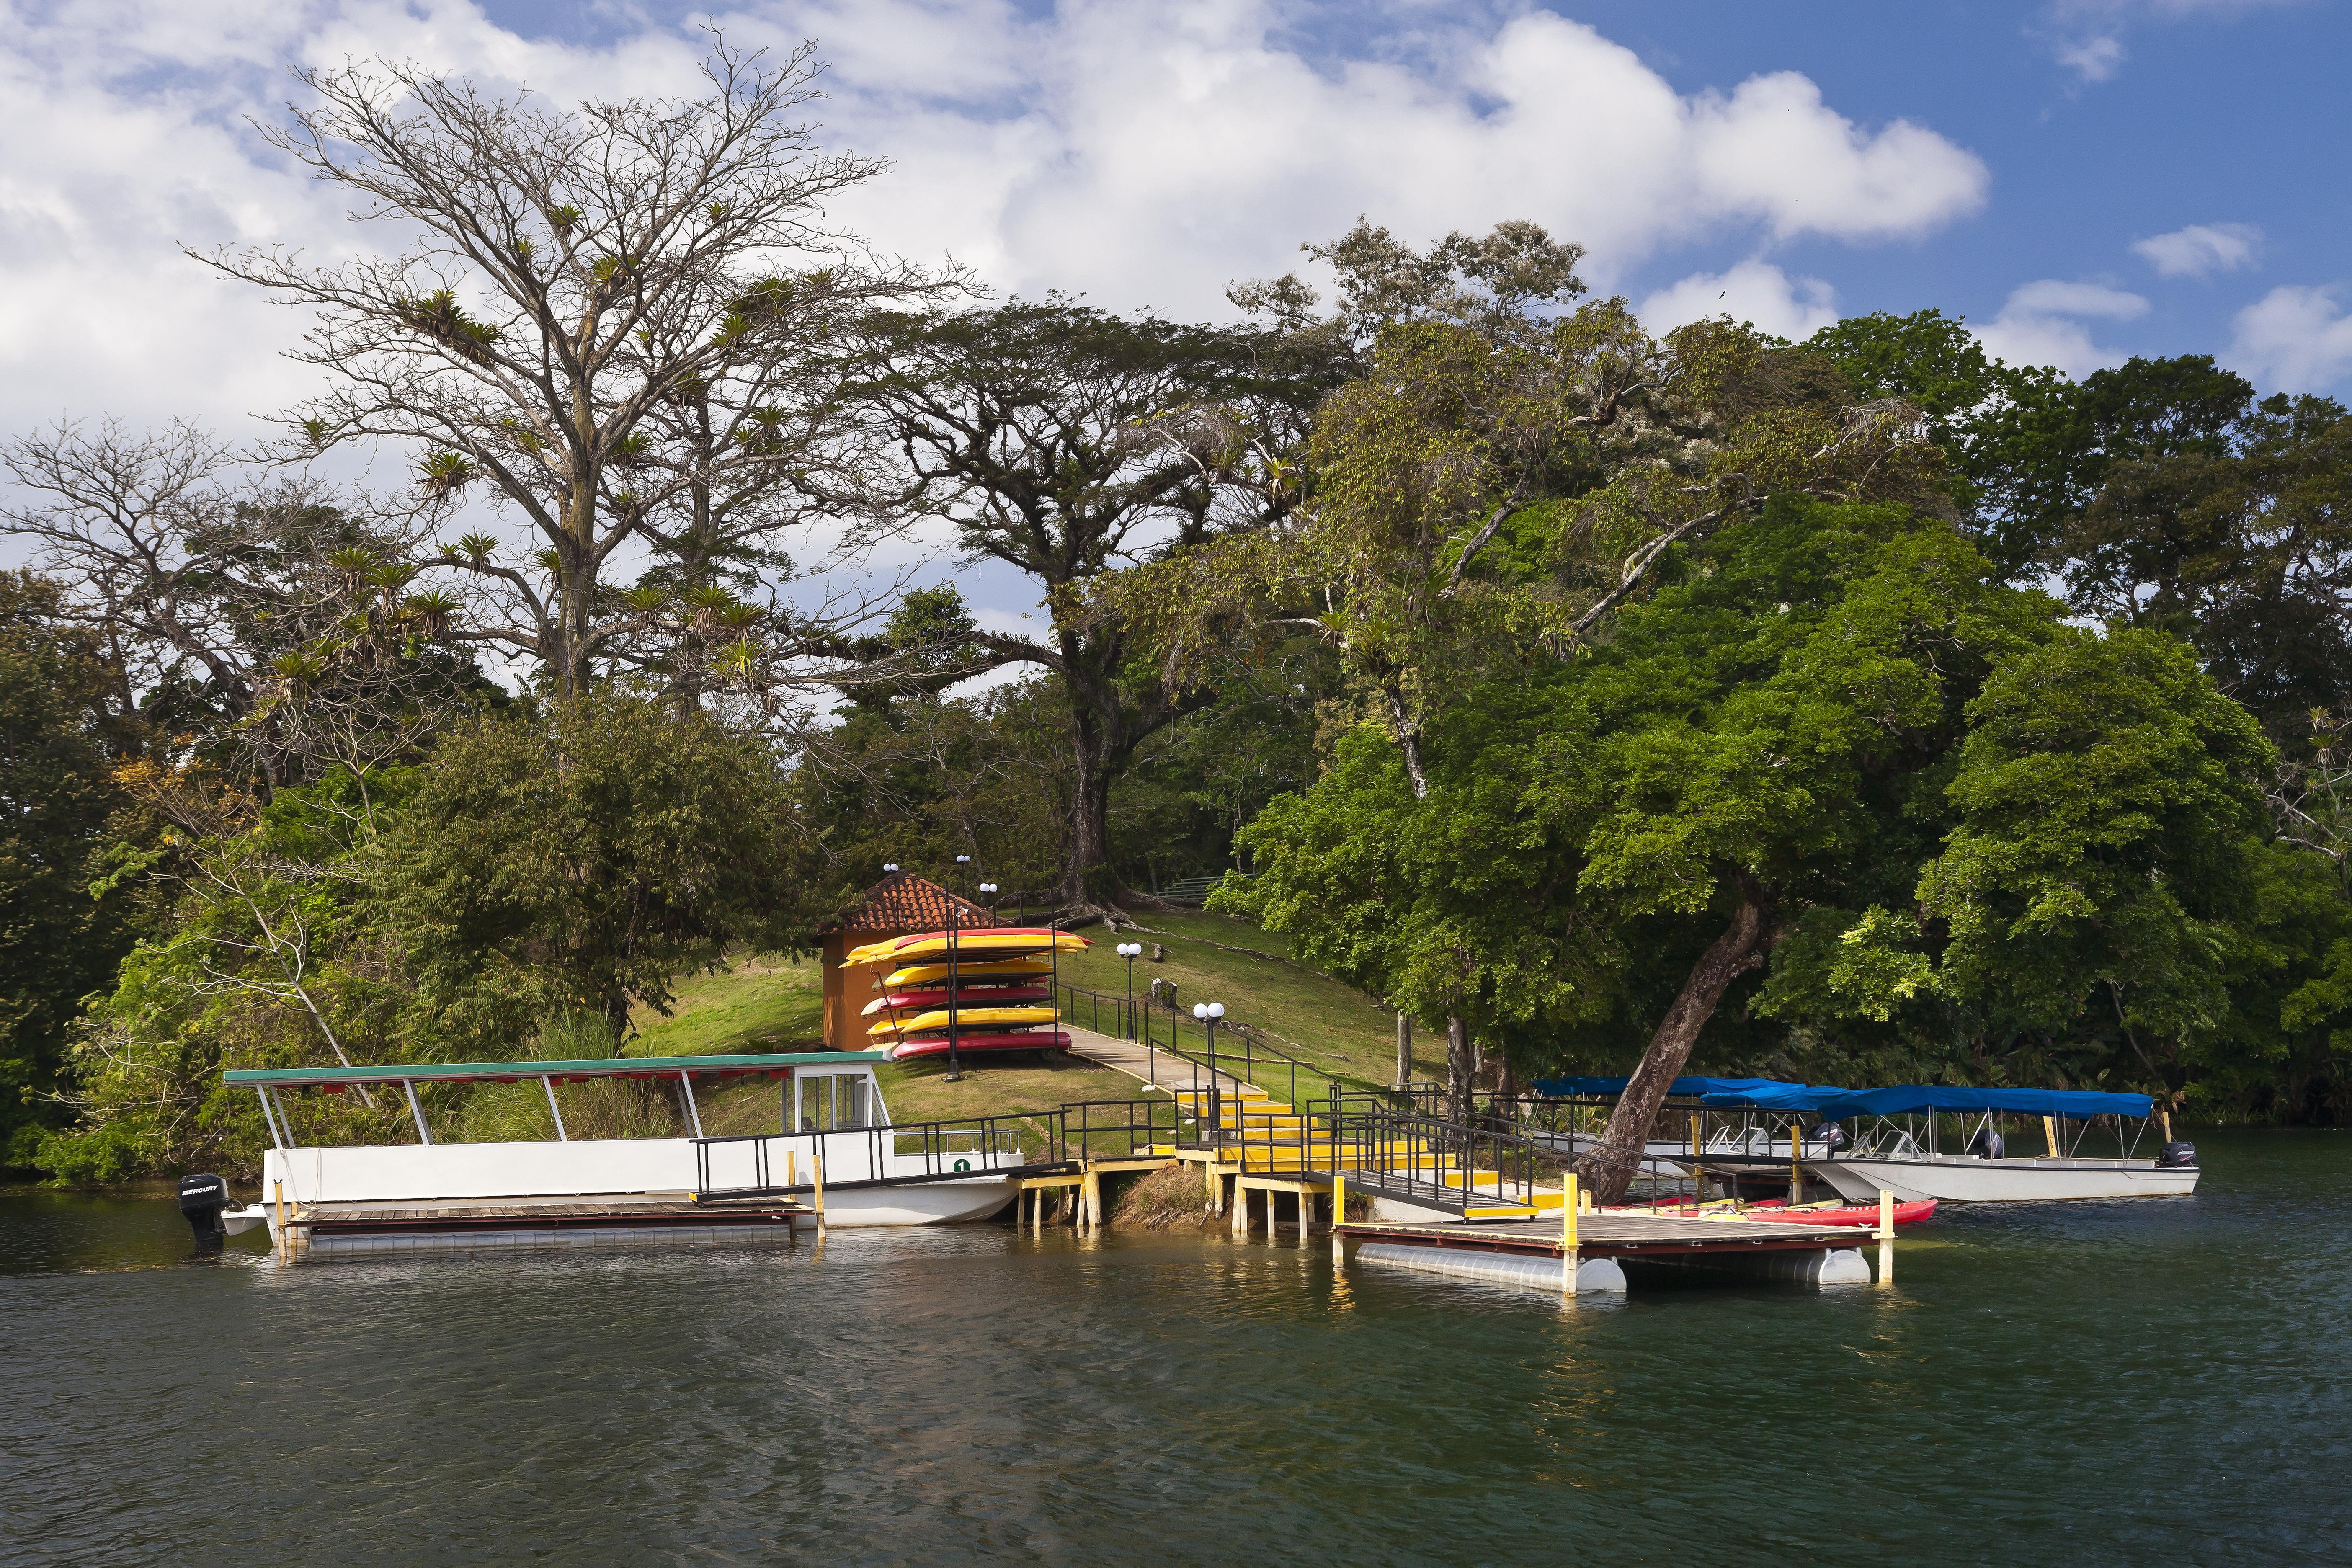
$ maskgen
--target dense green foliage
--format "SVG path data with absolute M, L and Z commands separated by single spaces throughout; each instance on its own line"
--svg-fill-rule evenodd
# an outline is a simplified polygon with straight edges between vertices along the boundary
M 1291 937 L 1297 954 L 1446 1036 L 1448 1087 L 1467 1116 L 1476 1046 L 1497 1088 L 1561 1068 L 2137 1087 L 2201 1116 L 2340 1121 L 2352 1112 L 2352 416 L 2327 398 L 2268 396 L 2206 357 L 2132 361 L 2077 381 L 1991 359 L 1964 322 L 1932 310 L 1843 321 L 1798 345 L 1725 320 L 1652 336 L 1622 300 L 1586 298 L 1577 247 L 1510 222 L 1417 251 L 1368 223 L 1313 252 L 1339 282 L 1329 311 L 1297 277 L 1237 287 L 1249 325 L 1196 325 L 1047 300 L 914 312 L 929 285 L 832 297 L 807 407 L 762 402 L 722 430 L 711 384 L 680 378 L 652 437 L 619 437 L 588 468 L 630 483 L 563 502 L 659 548 L 634 588 L 603 585 L 601 553 L 512 568 L 491 535 L 435 538 L 472 464 L 532 443 L 499 423 L 467 455 L 422 449 L 415 495 L 350 498 L 249 474 L 200 430 L 66 426 L 0 447 L 19 489 L 3 515 L 45 574 L 0 579 L 0 1134 L 7 1162 L 86 1181 L 253 1160 L 263 1131 L 222 1068 L 624 1048 L 685 977 L 749 948 L 794 950 L 888 862 L 1093 919 L 1176 879 L 1231 869 L 1219 902 Z M 957 552 L 1025 574 L 1044 598 L 1034 633 L 986 624 L 951 584 L 805 608 L 772 536 L 821 515 L 864 541 L 942 524 Z M 359 1096 L 304 1099 L 304 1137 L 404 1137 L 395 1108 Z M 781 385 L 814 363 L 775 317 L 733 331 L 747 384 Z M 501 643 L 530 657 L 511 691 L 485 678 L 466 650 Z M 816 275 L 763 282 L 730 309 L 771 310 Z M 484 1127 L 538 1114 L 513 1096 L 478 1107 Z
M 110 819 L 126 803 L 110 776 L 117 756 L 136 734 L 120 717 L 120 678 L 94 632 L 61 620 L 58 588 L 28 574 L 0 574 L 0 1165 L 29 1163 L 43 1128 L 60 1121 L 51 1099 L 83 996 L 108 985 L 128 941 L 122 898 L 93 896 Z

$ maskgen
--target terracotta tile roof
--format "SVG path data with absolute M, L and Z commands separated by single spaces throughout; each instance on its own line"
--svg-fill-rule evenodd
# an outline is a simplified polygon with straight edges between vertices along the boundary
M 856 933 L 946 929 L 952 918 L 960 929 L 994 926 L 1003 923 L 984 907 L 950 893 L 934 882 L 903 869 L 889 874 L 868 889 L 841 921 L 824 929 Z

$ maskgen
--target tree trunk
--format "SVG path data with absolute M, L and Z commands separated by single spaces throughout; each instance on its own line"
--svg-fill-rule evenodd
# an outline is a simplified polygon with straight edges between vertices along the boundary
M 1108 864 L 1108 807 L 1114 768 L 1092 726 L 1083 721 L 1073 726 L 1074 761 L 1072 841 L 1060 891 L 1064 903 L 1098 908 L 1111 904 L 1119 891 Z
M 1474 1086 L 1470 1047 L 1464 1021 L 1458 1016 L 1447 1018 L 1447 1087 L 1448 1121 L 1465 1128 L 1470 1123 Z
M 1411 1047 L 1412 1043 L 1412 1024 L 1408 1015 L 1400 1010 L 1396 1016 L 1397 1057 L 1394 1087 L 1401 1091 L 1412 1081 Z
M 1657 1029 L 1611 1116 L 1601 1145 L 1575 1162 L 1580 1175 L 1590 1184 L 1597 1203 L 1620 1203 L 1634 1173 L 1657 1111 L 1686 1064 L 1697 1037 L 1734 979 L 1762 963 L 1778 933 L 1768 931 L 1762 900 L 1750 889 L 1726 930 L 1696 962 Z

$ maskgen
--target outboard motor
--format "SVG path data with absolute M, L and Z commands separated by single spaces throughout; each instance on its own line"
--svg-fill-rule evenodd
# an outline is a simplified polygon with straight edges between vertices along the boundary
M 1841 1122 L 1824 1121 L 1814 1130 L 1814 1137 L 1824 1148 L 1829 1154 L 1832 1155 L 1849 1147 L 1851 1141 L 1846 1130 Z
M 2005 1158 L 2005 1144 L 2000 1133 L 1989 1124 L 1979 1128 L 1968 1144 L 1966 1152 L 1969 1155 L 1984 1159 L 1996 1160 Z
M 218 1247 L 226 1238 L 220 1217 L 229 1200 L 225 1182 L 218 1174 L 196 1173 L 183 1177 L 178 1186 L 179 1207 L 190 1225 L 198 1247 L 204 1248 Z
M 2187 1142 L 2173 1142 L 2163 1144 L 2156 1159 L 2158 1168 L 2193 1168 L 2198 1164 L 2194 1143 Z

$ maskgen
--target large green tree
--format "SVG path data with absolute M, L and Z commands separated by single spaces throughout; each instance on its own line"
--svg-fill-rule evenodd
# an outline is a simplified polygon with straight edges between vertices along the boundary
M 1032 664 L 1053 673 L 1066 697 L 1072 823 L 1059 896 L 1073 906 L 1102 907 L 1120 896 L 1109 837 L 1111 787 L 1144 741 L 1207 698 L 1170 677 L 1125 608 L 1090 592 L 1122 569 L 1193 549 L 1216 537 L 1260 531 L 1297 504 L 1297 447 L 1339 363 L 1329 345 L 1272 330 L 1213 328 L 1105 312 L 1059 299 L 952 314 L 880 318 L 872 323 L 871 374 L 860 395 L 888 421 L 928 514 L 945 520 L 967 560 L 1002 562 L 1034 580 L 1052 621 L 1042 634 L 978 629 L 972 640 L 997 662 Z
M 450 1051 L 509 1049 L 535 1020 L 562 1008 L 593 1014 L 625 1028 L 633 1001 L 666 1011 L 676 976 L 719 963 L 739 943 L 789 947 L 818 914 L 810 850 L 777 761 L 756 738 L 622 690 L 603 689 L 541 713 L 463 725 L 445 738 L 422 770 L 397 827 L 385 840 L 380 874 L 384 921 L 406 950 L 418 990 L 418 1028 Z

